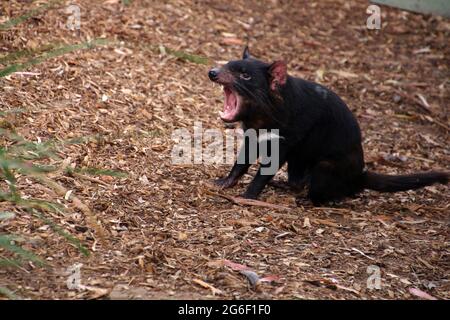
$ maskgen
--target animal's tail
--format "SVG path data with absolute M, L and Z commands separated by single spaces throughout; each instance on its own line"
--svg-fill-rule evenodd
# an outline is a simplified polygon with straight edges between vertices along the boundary
M 370 172 L 365 172 L 363 178 L 363 188 L 375 190 L 381 192 L 395 192 L 416 189 L 437 183 L 446 184 L 450 181 L 450 173 L 446 172 L 431 172 L 421 173 L 406 175 L 387 175 Z

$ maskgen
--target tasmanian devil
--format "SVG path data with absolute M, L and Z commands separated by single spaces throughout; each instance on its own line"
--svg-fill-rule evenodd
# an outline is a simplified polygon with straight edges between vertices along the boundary
M 279 148 L 278 163 L 280 168 L 287 161 L 288 185 L 296 189 L 308 186 L 308 196 L 315 206 L 356 194 L 364 189 L 370 189 L 382 192 L 394 192 L 414 189 L 437 183 L 447 184 L 450 177 L 449 172 L 430 172 L 396 176 L 380 174 L 365 170 L 360 128 L 356 119 L 345 103 L 331 90 L 319 84 L 288 75 L 286 62 L 280 61 L 266 63 L 251 57 L 246 47 L 242 59 L 229 62 L 222 67 L 211 69 L 208 75 L 210 80 L 223 86 L 225 98 L 224 111 L 219 114 L 224 122 L 241 122 L 244 130 L 279 129 Z M 261 174 L 261 169 L 271 164 L 260 164 L 259 170 L 242 197 L 255 199 L 274 175 Z M 242 175 L 248 171 L 251 161 L 235 163 L 227 177 L 215 181 L 222 189 L 234 186 Z M 248 143 L 244 142 L 241 151 L 248 153 Z

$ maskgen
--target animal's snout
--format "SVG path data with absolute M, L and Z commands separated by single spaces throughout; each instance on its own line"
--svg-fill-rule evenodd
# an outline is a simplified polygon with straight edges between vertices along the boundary
M 211 81 L 217 81 L 218 79 L 219 74 L 219 70 L 216 68 L 212 69 L 208 72 L 208 75 Z

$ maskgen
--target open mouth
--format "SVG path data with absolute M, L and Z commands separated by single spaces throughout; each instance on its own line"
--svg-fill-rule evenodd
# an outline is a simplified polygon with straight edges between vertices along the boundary
M 236 121 L 235 119 L 239 111 L 240 103 L 240 99 L 238 94 L 228 86 L 224 86 L 224 108 L 223 112 L 219 112 L 220 117 L 223 121 L 228 122 L 232 122 Z

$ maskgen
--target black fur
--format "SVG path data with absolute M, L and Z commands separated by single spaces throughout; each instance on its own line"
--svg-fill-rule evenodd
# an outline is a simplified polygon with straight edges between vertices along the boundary
M 332 91 L 316 83 L 287 75 L 284 63 L 280 61 L 270 64 L 251 58 L 247 47 L 243 55 L 244 59 L 230 62 L 220 69 L 213 69 L 215 73 L 210 76 L 211 80 L 233 89 L 243 100 L 238 114 L 232 121 L 241 121 L 244 129 L 279 129 L 280 135 L 285 138 L 280 141 L 280 167 L 287 162 L 288 168 L 288 185 L 299 188 L 306 184 L 309 188 L 308 197 L 317 205 L 354 195 L 366 188 L 384 192 L 394 192 L 418 188 L 435 183 L 448 184 L 449 173 L 432 172 L 398 176 L 383 175 L 364 171 L 365 166 L 359 124 L 345 103 Z M 247 171 L 251 163 L 241 164 L 235 163 L 229 175 L 225 178 L 217 180 L 217 184 L 225 188 L 235 185 L 240 177 Z M 243 196 L 247 198 L 256 198 L 273 176 L 262 176 L 259 170 Z

